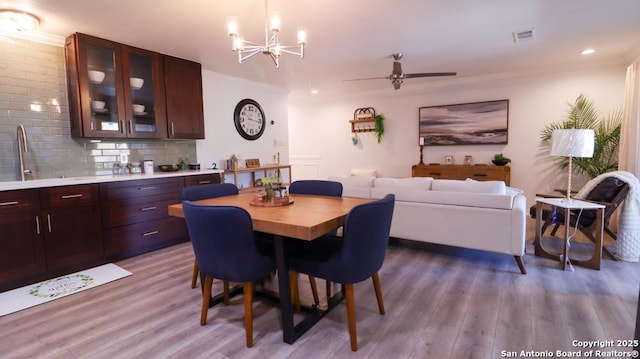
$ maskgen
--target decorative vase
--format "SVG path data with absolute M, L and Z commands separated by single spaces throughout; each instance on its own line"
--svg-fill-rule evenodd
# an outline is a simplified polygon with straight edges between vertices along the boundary
M 265 202 L 269 203 L 273 201 L 274 194 L 274 190 L 272 184 L 270 183 L 265 185 L 265 193 L 266 191 Z

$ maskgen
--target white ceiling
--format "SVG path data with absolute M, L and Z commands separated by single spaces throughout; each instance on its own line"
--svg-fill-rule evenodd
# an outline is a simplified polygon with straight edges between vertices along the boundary
M 531 71 L 629 62 L 640 50 L 640 0 L 367 0 L 270 0 L 269 7 L 280 15 L 282 23 L 281 39 L 284 44 L 295 45 L 297 27 L 304 26 L 309 36 L 304 59 L 289 55 L 282 55 L 280 69 L 276 69 L 268 56 L 258 55 L 239 66 L 236 54 L 230 51 L 231 41 L 226 31 L 226 19 L 232 15 L 238 19 L 241 34 L 248 40 L 261 43 L 264 38 L 264 0 L 106 0 L 98 1 L 76 0 L 0 0 L 0 7 L 25 8 L 42 18 L 40 32 L 65 37 L 74 32 L 81 32 L 202 63 L 203 69 L 270 84 L 303 94 L 314 88 L 325 94 L 335 94 L 374 89 L 388 89 L 392 94 L 393 88 L 387 79 L 350 82 L 342 81 L 348 79 L 387 76 L 391 73 L 391 53 L 398 52 L 405 54 L 402 63 L 404 72 L 427 72 L 458 71 L 457 77 L 470 77 L 497 73 Z M 512 32 L 532 29 L 536 31 L 536 40 L 514 44 Z M 586 58 L 578 53 L 588 47 L 596 48 L 596 53 Z M 410 82 L 442 81 L 437 78 L 405 79 L 405 86 Z

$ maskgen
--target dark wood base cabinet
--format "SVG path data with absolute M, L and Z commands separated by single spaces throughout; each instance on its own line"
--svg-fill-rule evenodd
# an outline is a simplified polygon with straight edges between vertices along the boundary
M 167 206 L 179 202 L 181 189 L 185 186 L 220 183 L 220 173 L 210 173 L 164 178 L 155 178 L 114 182 L 7 191 L 0 191 L 0 292 L 85 269 L 111 261 L 140 254 L 189 240 L 184 219 L 168 216 Z
M 15 191 L 0 192 L 0 291 L 11 289 L 20 285 L 22 278 L 34 278 L 46 272 L 46 263 L 43 236 L 38 233 L 39 209 L 39 192 L 30 190 L 19 190 Z
M 117 182 L 101 184 L 102 211 L 103 215 L 102 223 L 106 254 L 108 258 L 124 258 L 188 240 L 186 227 L 183 220 L 177 220 L 169 216 L 167 210 L 168 205 L 180 202 L 180 194 L 184 181 L 182 177 Z
M 25 284 L 104 263 L 98 197 L 98 185 L 77 185 L 28 190 L 0 192 L 0 231 L 2 235 L 0 241 L 0 291 L 11 289 Z

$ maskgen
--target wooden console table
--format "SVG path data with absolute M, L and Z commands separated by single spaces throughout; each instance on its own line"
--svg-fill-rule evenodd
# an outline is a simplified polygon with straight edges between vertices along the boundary
M 291 165 L 268 164 L 270 165 L 259 166 L 261 167 L 238 168 L 234 170 L 230 169 L 224 171 L 225 174 L 229 173 L 233 175 L 233 183 L 238 187 L 238 175 L 242 173 L 249 173 L 251 176 L 250 187 L 242 189 L 241 193 L 242 192 L 251 191 L 255 191 L 263 187 L 260 186 L 256 186 L 256 173 L 262 173 L 262 177 L 266 177 L 274 173 L 281 178 L 280 170 L 288 170 L 288 180 L 291 181 Z
M 476 180 L 485 180 L 483 181 L 493 180 L 504 181 L 508 187 L 510 184 L 510 166 L 500 166 L 483 164 L 473 165 L 444 165 L 440 164 L 420 165 L 412 165 L 412 177 L 431 177 L 441 179 L 459 179 L 463 180 L 469 178 Z

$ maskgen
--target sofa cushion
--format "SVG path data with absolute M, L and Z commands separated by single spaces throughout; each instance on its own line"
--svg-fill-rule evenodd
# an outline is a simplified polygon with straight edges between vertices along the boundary
M 351 171 L 350 175 L 353 176 L 372 177 L 370 176 L 377 177 L 377 170 L 375 169 L 363 169 L 353 168 L 355 169 L 351 169 Z
M 382 199 L 386 194 L 391 193 L 395 194 L 396 198 L 396 204 L 403 202 L 423 203 L 471 207 L 501 209 L 512 209 L 514 195 L 502 195 L 482 193 L 477 193 L 457 191 L 456 192 L 444 191 L 429 191 L 412 188 L 373 187 L 371 190 L 371 199 Z
M 380 187 L 403 188 L 412 188 L 426 190 L 430 190 L 433 178 L 429 177 L 419 177 L 397 178 L 388 178 L 385 177 L 381 178 L 376 178 L 373 182 L 373 187 Z
M 506 192 L 506 184 L 502 181 L 478 181 L 470 179 L 463 180 L 434 179 L 431 188 L 434 191 L 460 192 L 473 193 L 478 193 L 504 195 Z
M 373 186 L 373 182 L 376 177 L 370 176 L 329 176 L 328 180 L 342 183 L 343 187 L 343 197 L 369 198 L 370 196 L 369 190 Z

